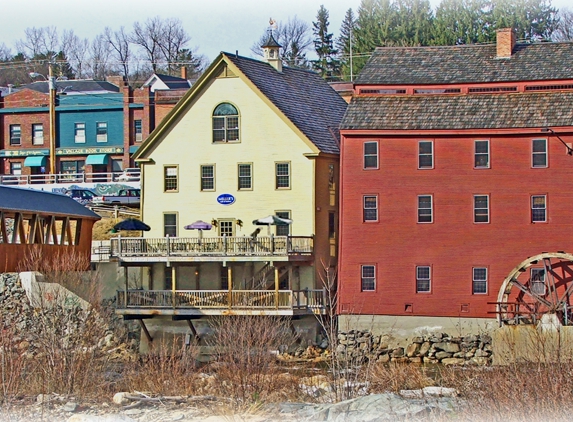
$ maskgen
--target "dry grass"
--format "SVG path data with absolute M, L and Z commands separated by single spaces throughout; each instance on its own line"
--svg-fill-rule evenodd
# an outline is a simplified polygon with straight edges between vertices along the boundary
M 375 364 L 370 371 L 370 392 L 399 392 L 400 390 L 421 389 L 428 386 L 435 385 L 435 381 L 431 373 L 436 368 L 411 364 L 399 364 L 391 362 L 387 364 Z
M 98 241 L 101 240 L 108 240 L 119 235 L 123 237 L 142 237 L 142 232 L 138 231 L 123 231 L 112 233 L 113 226 L 124 219 L 124 218 L 103 217 L 103 218 L 95 223 L 93 227 L 92 240 Z

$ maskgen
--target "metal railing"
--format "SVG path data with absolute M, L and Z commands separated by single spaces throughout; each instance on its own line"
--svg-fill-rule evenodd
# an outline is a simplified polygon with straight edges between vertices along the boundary
M 103 183 L 129 181 L 136 182 L 140 180 L 137 176 L 130 176 L 128 180 L 120 180 L 124 172 L 82 173 L 43 174 L 21 175 L 0 175 L 0 185 L 17 185 L 40 184 L 69 183 Z
M 215 237 L 193 238 L 171 237 L 159 238 L 111 238 L 111 256 L 116 258 L 139 257 L 183 257 L 206 256 L 270 256 L 309 255 L 313 253 L 313 236 L 274 236 L 259 236 L 255 238 L 246 236 L 238 237 Z
M 298 310 L 305 309 L 312 310 L 325 309 L 325 290 L 313 290 L 307 289 L 305 290 L 213 290 L 126 290 L 117 291 L 117 309 L 124 309 L 130 308 L 145 309 L 210 309 L 233 310 L 280 309 Z

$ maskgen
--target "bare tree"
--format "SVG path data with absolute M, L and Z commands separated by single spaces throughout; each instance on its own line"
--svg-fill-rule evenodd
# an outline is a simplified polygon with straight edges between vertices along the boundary
M 566 8 L 560 8 L 557 15 L 558 19 L 557 30 L 553 32 L 552 37 L 554 41 L 573 41 L 573 10 Z
M 167 70 L 168 74 L 172 75 L 177 67 L 176 67 L 180 54 L 185 51 L 192 54 L 191 50 L 185 48 L 190 39 L 190 37 L 184 29 L 182 23 L 179 19 L 171 18 L 173 19 L 167 19 L 164 23 L 164 27 L 163 36 L 159 45 L 162 54 L 167 63 Z
M 310 25 L 294 16 L 288 19 L 287 23 L 278 22 L 273 35 L 278 43 L 282 46 L 282 53 L 283 63 L 288 66 L 308 68 L 308 63 L 306 55 L 313 43 L 311 36 L 312 36 Z M 255 44 L 251 47 L 251 51 L 262 58 L 263 54 L 261 46 L 269 39 L 269 32 L 265 32 Z
M 108 26 L 104 30 L 104 35 L 105 39 L 111 48 L 112 57 L 116 63 L 117 62 L 122 75 L 123 75 L 127 81 L 130 75 L 129 68 L 129 62 L 132 57 L 132 53 L 130 47 L 130 37 L 128 33 L 126 33 L 125 28 L 122 26 L 119 31 L 113 31 Z
M 161 59 L 161 52 L 159 45 L 163 36 L 163 22 L 159 16 L 148 19 L 143 25 L 138 22 L 135 22 L 133 28 L 133 32 L 130 37 L 130 41 L 142 49 L 150 62 L 154 73 L 156 71 Z
M 96 36 L 89 46 L 90 56 L 88 75 L 89 73 L 94 80 L 104 80 L 109 71 L 109 60 L 111 53 L 111 49 L 110 44 L 107 40 L 105 34 L 101 34 Z
M 81 39 L 71 30 L 64 30 L 62 37 L 61 50 L 64 51 L 68 59 L 72 63 L 72 67 L 77 78 L 80 79 L 86 77 L 86 63 L 89 50 L 89 42 L 87 38 Z
M 16 46 L 17 50 L 29 58 L 33 58 L 42 55 L 47 55 L 58 51 L 59 46 L 57 28 L 53 26 L 51 27 L 44 27 L 38 28 L 34 27 L 25 29 L 25 38 L 17 41 Z
M 0 43 L 0 62 L 4 62 L 9 61 L 12 57 L 11 49 L 4 43 Z

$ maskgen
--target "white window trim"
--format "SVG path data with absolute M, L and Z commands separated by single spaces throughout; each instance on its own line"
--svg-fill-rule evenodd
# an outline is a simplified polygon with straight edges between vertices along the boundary
M 476 139 L 478 140 L 474 140 L 474 169 L 489 169 L 491 166 L 491 159 L 490 144 L 490 140 L 482 139 Z M 486 153 L 478 153 L 477 150 L 477 142 L 486 142 L 487 144 L 487 165 L 485 166 L 477 166 L 476 163 L 476 159 L 478 154 L 483 155 Z
M 370 264 L 361 264 L 360 269 L 361 274 L 360 283 L 361 292 L 375 292 L 377 287 L 377 279 L 376 275 L 377 273 L 377 269 L 376 265 Z M 372 277 L 367 277 L 373 279 L 373 288 L 371 289 L 364 289 L 364 271 L 365 267 L 372 267 L 374 271 L 374 276 Z
M 107 122 L 96 122 L 96 142 L 101 143 L 106 143 L 108 140 L 108 127 Z M 99 124 L 103 124 L 106 125 L 101 128 L 105 127 L 105 134 L 99 134 L 97 133 L 100 128 Z
M 237 190 L 240 191 L 252 191 L 254 188 L 254 180 L 253 173 L 254 175 L 253 167 L 253 163 L 238 163 L 237 166 Z M 248 166 L 250 170 L 249 181 L 250 179 L 250 187 L 246 188 L 240 187 L 240 182 L 241 178 L 240 173 L 240 167 L 242 166 Z M 246 175 L 241 177 L 246 178 Z
M 379 169 L 379 142 L 377 141 L 367 141 L 363 143 L 363 169 L 366 170 L 374 170 Z M 375 156 L 376 158 L 376 166 L 372 167 L 366 167 L 366 159 L 367 155 L 368 157 Z M 375 144 L 376 146 L 376 153 L 374 154 L 366 154 L 366 145 L 369 144 Z
M 545 223 L 548 221 L 547 212 L 547 195 L 543 194 L 539 194 L 541 195 L 531 195 L 530 203 L 531 221 L 533 223 Z M 534 221 L 533 216 L 534 209 L 543 209 L 544 211 L 544 220 Z M 543 196 L 544 200 L 544 207 L 542 208 L 534 208 L 534 198 L 538 198 Z
M 418 140 L 417 168 L 420 170 L 429 170 L 434 169 L 435 160 L 434 159 L 434 141 L 432 140 L 420 140 L 419 142 Z M 431 157 L 431 166 L 429 167 L 420 167 L 420 159 L 423 155 L 425 156 L 430 155 Z M 430 154 L 424 153 L 425 154 L 420 153 L 420 147 L 421 143 L 430 143 L 431 145 L 431 152 Z
M 547 168 L 548 166 L 548 142 L 546 138 L 536 138 L 531 140 L 531 167 L 534 168 Z M 535 141 L 544 141 L 545 145 L 545 152 L 542 153 L 533 151 L 533 145 Z M 534 165 L 534 156 L 536 155 L 540 155 L 542 154 L 546 155 L 545 156 L 545 165 L 542 166 L 538 165 Z
M 292 169 L 291 162 L 289 161 L 282 161 L 278 162 L 275 162 L 275 190 L 290 190 L 292 187 Z M 284 165 L 285 163 L 288 167 L 288 186 L 286 187 L 283 186 L 279 187 L 278 184 L 278 177 L 286 177 L 283 175 L 279 175 L 278 172 L 278 166 L 280 165 Z
M 416 293 L 427 294 L 432 292 L 432 269 L 430 265 L 417 265 L 416 268 Z M 419 275 L 418 270 L 421 268 L 428 268 L 428 278 L 419 278 L 418 273 Z M 418 287 L 418 281 L 425 281 L 427 280 L 428 282 L 428 290 L 419 290 Z
M 43 145 L 44 143 L 44 133 L 43 124 L 39 123 L 34 123 L 36 124 L 32 124 L 32 145 Z M 40 132 L 35 130 L 36 127 L 40 127 L 41 129 L 41 136 L 36 136 L 36 132 Z
M 378 222 L 379 220 L 379 204 L 378 195 L 363 195 L 363 199 L 362 218 L 363 222 L 368 223 Z M 372 210 L 370 209 L 375 209 L 376 211 L 376 218 L 373 220 L 366 220 L 365 216 L 366 212 L 367 209 Z M 376 207 L 374 208 L 366 208 L 366 198 L 375 198 L 376 202 Z
M 474 224 L 489 224 L 491 220 L 490 209 L 490 196 L 487 194 L 474 194 L 473 197 L 473 220 Z M 478 209 L 481 210 L 487 209 L 487 221 L 484 222 L 480 221 L 476 221 L 476 212 Z M 478 197 L 482 197 L 482 196 L 487 198 L 487 208 L 476 208 L 476 198 Z
M 86 143 L 86 127 L 85 123 L 77 122 L 78 123 L 74 123 L 74 139 L 75 143 Z M 78 131 L 82 131 L 84 135 L 80 136 L 78 135 Z M 78 125 L 83 125 L 83 128 L 79 129 Z
M 489 286 L 488 279 L 488 268 L 484 266 L 482 267 L 477 267 L 477 266 L 472 268 L 472 294 L 475 295 L 487 295 L 488 293 Z M 484 269 L 485 271 L 485 280 L 478 280 L 476 279 L 475 270 L 478 269 Z M 476 292 L 475 289 L 475 283 L 477 282 L 485 282 L 485 292 Z
M 429 194 L 426 194 L 422 195 L 418 195 L 417 198 L 417 223 L 422 224 L 429 224 L 433 223 L 433 214 L 434 216 L 433 207 L 433 195 Z M 426 210 L 429 209 L 430 211 L 430 221 L 420 221 L 420 210 Z M 429 197 L 430 199 L 430 208 L 420 208 L 420 198 L 422 198 L 423 197 Z

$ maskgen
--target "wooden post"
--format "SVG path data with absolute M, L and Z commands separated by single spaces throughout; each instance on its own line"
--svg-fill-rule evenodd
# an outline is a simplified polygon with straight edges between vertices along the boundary
M 230 310 L 232 307 L 232 282 L 233 284 L 232 275 L 232 271 L 231 266 L 227 266 L 228 276 L 228 305 Z
M 171 282 L 172 286 L 172 297 L 173 307 L 175 310 L 176 306 L 176 267 L 172 265 L 171 270 L 172 278 Z
M 279 307 L 279 268 L 275 266 L 274 270 L 275 282 L 275 308 L 278 309 Z
M 128 267 L 124 266 L 124 270 L 125 286 L 125 307 L 127 310 L 128 298 Z

